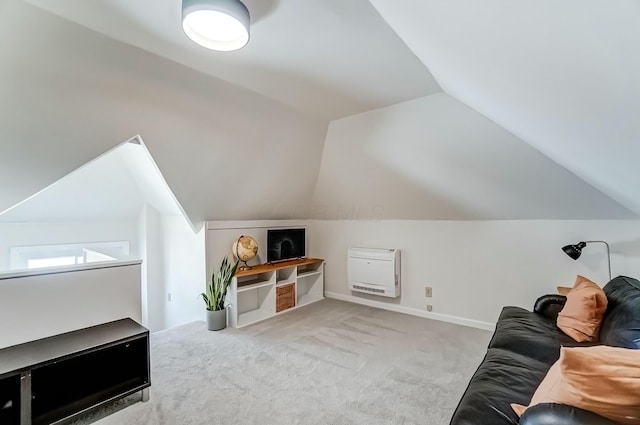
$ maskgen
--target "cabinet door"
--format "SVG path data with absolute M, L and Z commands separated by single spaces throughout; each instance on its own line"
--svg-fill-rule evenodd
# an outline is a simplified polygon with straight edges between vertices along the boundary
M 94 406 L 110 399 L 147 386 L 149 382 L 148 363 L 147 336 L 134 340 L 85 353 L 81 353 L 68 359 L 33 369 L 32 374 L 32 413 L 34 425 L 51 423 L 69 416 L 77 412 Z
M 14 375 L 0 380 L 0 424 L 17 425 L 20 423 L 20 375 Z

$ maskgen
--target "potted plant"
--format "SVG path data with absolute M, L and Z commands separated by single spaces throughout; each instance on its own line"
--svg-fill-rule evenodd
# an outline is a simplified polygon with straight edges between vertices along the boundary
M 226 256 L 225 256 L 218 271 L 214 271 L 212 275 L 211 281 L 207 284 L 206 293 L 201 293 L 201 296 L 204 300 L 207 312 L 207 322 L 209 330 L 220 330 L 225 328 L 227 323 L 225 300 L 228 288 L 232 279 L 235 275 L 239 262 L 237 261 L 232 265 Z

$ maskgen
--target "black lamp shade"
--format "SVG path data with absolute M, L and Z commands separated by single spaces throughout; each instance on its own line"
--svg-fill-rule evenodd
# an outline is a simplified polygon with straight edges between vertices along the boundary
M 579 242 L 578 244 L 572 245 L 567 245 L 562 248 L 562 249 L 568 256 L 574 260 L 576 260 L 581 256 L 582 250 L 586 245 L 586 243 L 584 242 Z

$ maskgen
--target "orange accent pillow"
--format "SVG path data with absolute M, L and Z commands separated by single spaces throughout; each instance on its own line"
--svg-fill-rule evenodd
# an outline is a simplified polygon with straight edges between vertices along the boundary
M 565 305 L 558 315 L 557 322 L 557 326 L 566 334 L 578 342 L 593 341 L 597 339 L 603 315 L 606 311 L 608 302 L 605 293 L 597 284 L 582 276 L 578 275 L 574 286 L 567 295 L 567 299 Z
M 640 350 L 605 346 L 561 348 L 559 360 L 552 366 L 533 396 L 529 407 L 542 403 L 553 403 L 564 404 L 590 411 L 623 424 L 636 425 L 640 423 L 640 366 Z M 512 404 L 512 407 L 519 417 L 527 407 Z

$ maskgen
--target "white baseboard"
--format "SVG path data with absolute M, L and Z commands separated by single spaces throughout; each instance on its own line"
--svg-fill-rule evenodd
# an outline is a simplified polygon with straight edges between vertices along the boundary
M 413 308 L 400 305 L 387 303 L 333 292 L 325 292 L 325 297 L 369 306 L 387 310 L 411 315 L 470 327 L 480 329 L 491 331 L 495 331 L 495 324 L 493 323 L 480 321 L 454 316 L 424 311 Z

